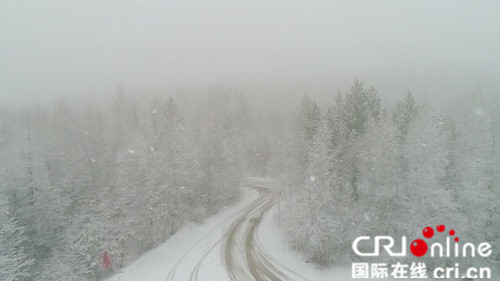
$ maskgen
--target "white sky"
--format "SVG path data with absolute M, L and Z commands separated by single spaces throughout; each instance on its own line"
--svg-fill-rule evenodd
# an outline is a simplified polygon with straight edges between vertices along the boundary
M 431 84 L 477 83 L 500 86 L 500 1 L 292 1 L 253 0 L 249 1 L 224 0 L 150 1 L 121 0 L 41 1 L 3 0 L 0 4 L 0 100 L 39 99 L 52 94 L 76 95 L 112 92 L 120 82 L 131 91 L 161 90 L 178 85 L 228 84 L 241 85 L 264 82 L 328 84 L 345 79 L 351 81 L 357 77 L 371 84 L 389 87 L 393 86 L 411 89 Z M 339 87 L 330 85 L 335 92 Z

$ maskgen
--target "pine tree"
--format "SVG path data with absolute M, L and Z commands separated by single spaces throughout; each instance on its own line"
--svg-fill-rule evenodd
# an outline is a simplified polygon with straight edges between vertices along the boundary
M 393 119 L 396 124 L 398 131 L 398 138 L 402 141 L 404 141 L 409 132 L 411 123 L 415 118 L 417 114 L 418 110 L 415 101 L 410 91 L 404 98 L 404 99 L 397 102 L 394 108 L 393 115 Z

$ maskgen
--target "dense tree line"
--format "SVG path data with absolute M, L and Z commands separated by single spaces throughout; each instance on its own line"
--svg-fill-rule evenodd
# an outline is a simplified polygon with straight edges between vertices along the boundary
M 386 104 L 376 90 L 356 80 L 347 93 L 339 93 L 331 105 L 319 104 L 309 96 L 302 97 L 293 113 L 289 110 L 289 100 L 279 105 L 273 96 L 235 93 L 229 89 L 217 88 L 205 96 L 198 93 L 180 93 L 173 98 L 134 98 L 119 92 L 112 100 L 79 105 L 61 102 L 52 108 L 33 106 L 22 110 L 3 107 L 0 116 L 0 274 L 1 280 L 97 280 L 110 273 L 100 265 L 103 252 L 109 253 L 115 269 L 124 266 L 149 249 L 163 242 L 187 222 L 199 222 L 237 199 L 242 178 L 246 175 L 283 178 L 283 206 L 279 217 L 291 246 L 308 260 L 323 265 L 346 262 L 356 259 L 351 249 L 353 238 L 362 235 L 382 235 L 418 237 L 423 227 L 445 223 L 453 226 L 462 241 L 487 241 L 499 250 L 499 171 L 497 140 L 500 126 L 497 121 L 499 113 L 493 102 L 476 93 L 471 98 L 454 101 L 456 108 L 445 113 L 426 102 L 416 100 L 409 92 L 393 105 Z M 497 249 L 486 263 L 498 264 L 500 254 Z
M 354 238 L 363 235 L 390 235 L 394 237 L 405 235 L 414 239 L 422 237 L 421 230 L 426 226 L 445 224 L 452 226 L 460 236 L 461 241 L 491 242 L 494 249 L 500 249 L 499 183 L 495 176 L 499 171 L 496 140 L 499 129 L 494 104 L 482 99 L 480 93 L 475 93 L 472 99 L 466 100 L 450 114 L 446 114 L 427 103 L 418 104 L 410 92 L 392 106 L 384 106 L 377 91 L 356 80 L 348 92 L 338 94 L 335 103 L 322 112 L 316 102 L 306 96 L 301 100 L 289 130 L 290 141 L 283 161 L 290 163 L 289 168 L 285 170 L 285 191 L 290 189 L 286 199 L 290 207 L 282 214 L 285 228 L 291 246 L 309 260 L 322 265 L 347 262 L 356 259 L 351 247 Z M 500 253 L 496 250 L 485 263 L 494 266 L 499 264 Z M 477 261 L 468 259 L 469 264 Z
M 188 221 L 198 222 L 238 199 L 240 180 L 247 169 L 262 173 L 267 169 L 267 151 L 269 140 L 266 127 L 256 126 L 254 122 L 258 114 L 249 109 L 243 96 L 222 91 L 195 99 L 181 99 L 185 115 L 173 98 L 138 99 L 119 93 L 111 101 L 100 103 L 92 102 L 84 106 L 63 102 L 51 109 L 37 105 L 20 111 L 4 107 L 0 119 L 0 220 L 2 224 L 0 236 L 0 280 L 97 280 L 110 273 L 101 266 L 101 255 L 108 253 L 115 269 L 124 266 L 149 249 L 163 242 Z

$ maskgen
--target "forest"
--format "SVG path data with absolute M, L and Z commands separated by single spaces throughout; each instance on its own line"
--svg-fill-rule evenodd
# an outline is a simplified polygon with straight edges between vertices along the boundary
M 497 270 L 500 259 L 500 214 L 499 210 L 500 192 L 497 176 L 499 172 L 497 137 L 500 130 L 498 123 L 498 95 L 486 99 L 478 90 L 467 96 L 447 101 L 453 105 L 451 112 L 440 110 L 427 101 L 417 102 L 411 93 L 403 94 L 391 107 L 384 104 L 377 90 L 356 80 L 349 90 L 336 96 L 335 102 L 327 107 L 320 106 L 313 100 L 307 97 L 302 98 L 291 123 L 287 149 L 289 168 L 285 170 L 284 191 L 289 190 L 286 200 L 288 210 L 278 217 L 285 229 L 290 246 L 309 260 L 320 265 L 343 264 L 360 259 L 353 252 L 351 247 L 353 239 L 360 236 L 389 235 L 398 239 L 402 236 L 417 238 L 421 236 L 423 227 L 444 224 L 453 226 L 461 241 L 476 241 L 489 242 L 495 251 L 488 260 L 460 259 L 461 264 L 486 264 Z M 437 266 L 435 259 L 426 259 L 427 266 Z M 454 264 L 455 260 L 447 258 L 445 264 Z M 390 257 L 385 256 L 385 261 L 391 261 Z
M 51 109 L 37 107 L 16 111 L 4 107 L 1 114 L 0 164 L 1 220 L 2 226 L 0 238 L 0 280 L 93 280 L 103 277 L 100 262 L 101 255 L 106 251 L 112 257 L 114 266 L 121 268 L 149 249 L 163 242 L 187 221 L 199 222 L 238 199 L 243 160 L 246 152 L 242 143 L 248 142 L 249 134 L 241 114 L 236 115 L 237 100 L 225 95 L 214 95 L 197 104 L 193 120 L 183 120 L 173 97 L 143 101 L 130 98 L 118 91 L 113 100 L 105 104 L 84 106 L 62 102 Z
M 81 103 L 62 100 L 52 106 L 34 105 L 14 109 L 5 104 L 0 113 L 0 250 L 0 280 L 101 280 L 107 276 L 100 265 L 101 255 L 106 252 L 113 258 L 114 267 L 121 268 L 149 250 L 165 241 L 188 222 L 200 223 L 213 214 L 239 200 L 245 176 L 274 178 L 282 181 L 284 208 L 275 217 L 292 249 L 309 261 L 323 267 L 347 263 L 356 259 L 351 250 L 352 239 L 362 235 L 417 236 L 423 227 L 445 223 L 453 226 L 463 241 L 488 241 L 496 251 L 484 263 L 497 267 L 500 260 L 499 166 L 498 161 L 498 95 L 488 96 L 476 91 L 455 101 L 453 110 L 444 110 L 423 99 L 419 100 L 410 93 L 402 93 L 394 103 L 385 101 L 375 89 L 356 79 L 349 90 L 331 95 L 332 103 L 317 102 L 313 95 L 305 95 L 281 106 L 267 95 L 244 94 L 230 88 L 218 88 L 204 95 L 179 93 L 145 97 L 127 94 L 119 87 L 111 99 Z

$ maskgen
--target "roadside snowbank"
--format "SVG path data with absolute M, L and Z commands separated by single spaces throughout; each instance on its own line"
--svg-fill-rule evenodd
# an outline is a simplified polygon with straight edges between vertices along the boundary
M 294 280 L 326 281 L 343 280 L 360 280 L 351 278 L 351 267 L 333 267 L 325 269 L 321 269 L 310 263 L 308 263 L 297 254 L 293 252 L 288 248 L 284 234 L 275 220 L 276 213 L 279 208 L 283 208 L 283 202 L 279 202 L 276 206 L 274 206 L 264 218 L 259 228 L 258 234 L 258 240 L 269 257 L 271 257 L 276 266 L 288 275 L 294 278 Z M 381 280 L 379 279 L 362 279 L 365 280 Z M 388 281 L 393 279 L 386 278 Z

